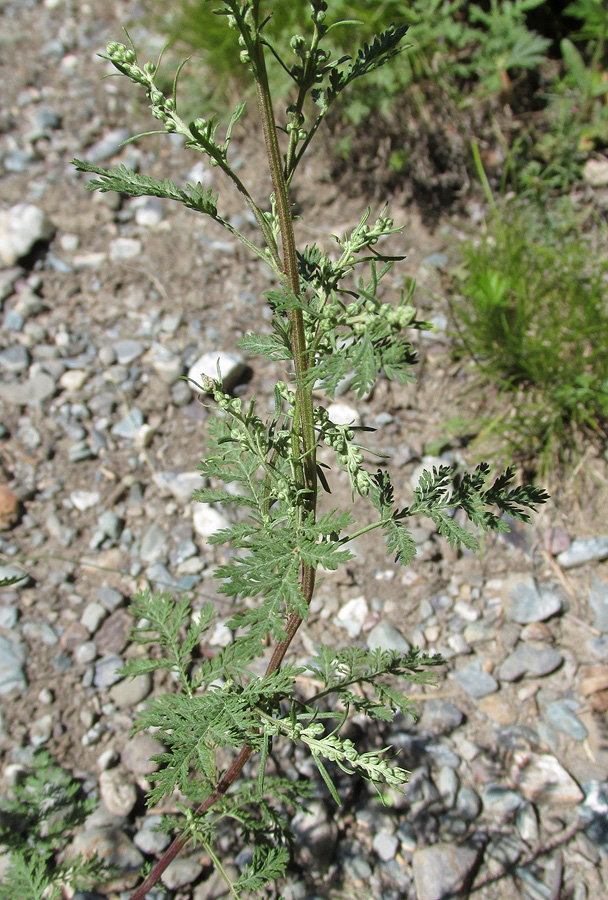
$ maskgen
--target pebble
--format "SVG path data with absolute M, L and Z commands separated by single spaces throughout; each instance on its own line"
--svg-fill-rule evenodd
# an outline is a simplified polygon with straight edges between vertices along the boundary
M 522 803 L 522 797 L 516 792 L 497 783 L 489 783 L 482 790 L 481 795 L 484 811 L 490 815 L 501 819 L 516 811 Z
M 123 651 L 127 643 L 135 623 L 133 616 L 127 609 L 117 609 L 107 617 L 95 635 L 95 642 L 100 654 L 104 655 L 111 654 L 118 654 Z
M 583 167 L 582 172 L 583 177 L 591 187 L 603 187 L 608 186 L 608 161 L 606 158 L 600 159 L 589 158 Z
M 550 647 L 529 643 L 524 644 L 520 643 L 516 648 L 503 662 L 498 670 L 498 678 L 502 681 L 512 682 L 527 674 L 538 677 L 546 676 L 556 670 L 563 661 L 562 655 L 556 650 Z
M 459 781 L 458 776 L 453 768 L 449 766 L 442 766 L 438 774 L 436 781 L 437 788 L 444 803 L 447 808 L 452 808 L 455 803 L 459 788 Z
M 472 821 L 477 818 L 481 811 L 482 807 L 482 803 L 481 799 L 475 790 L 467 785 L 462 785 L 459 790 L 456 799 L 456 809 L 459 815 L 466 821 Z
M 146 698 L 150 693 L 152 689 L 152 681 L 149 672 L 144 674 L 123 680 L 112 686 L 110 690 L 110 697 L 118 709 L 123 710 L 128 709 L 135 706 Z
M 599 536 L 595 538 L 577 540 L 573 541 L 569 548 L 557 556 L 557 562 L 562 568 L 567 569 L 581 566 L 589 562 L 605 560 L 608 556 L 608 536 Z
M 26 348 L 19 344 L 8 347 L 0 353 L 0 367 L 10 374 L 18 374 L 27 369 L 30 361 L 30 357 Z
M 524 802 L 518 809 L 516 813 L 516 825 L 522 839 L 532 845 L 538 841 L 539 837 L 539 827 L 537 811 L 532 803 L 528 802 Z
M 532 576 L 511 578 L 508 588 L 508 599 L 505 605 L 505 615 L 510 619 L 520 624 L 527 624 L 533 622 L 543 621 L 561 612 L 562 608 L 562 600 L 556 592 L 547 588 L 538 588 Z
M 608 585 L 595 577 L 592 582 L 589 594 L 588 601 L 595 617 L 594 624 L 597 629 L 603 633 L 608 633 Z
M 144 856 L 133 844 L 119 825 L 111 825 L 104 827 L 91 826 L 87 823 L 83 831 L 76 835 L 68 850 L 69 857 L 80 853 L 89 858 L 94 854 L 116 868 L 122 874 L 130 873 L 139 874 L 144 862 Z
M 38 642 L 51 646 L 57 643 L 58 637 L 56 633 L 52 627 L 46 623 L 40 622 L 26 622 L 23 627 L 24 636 L 33 643 Z
M 0 636 L 0 694 L 6 694 L 16 690 L 20 691 L 26 689 L 26 682 L 23 668 L 26 658 L 26 651 L 24 646 L 5 637 Z
M 366 600 L 364 596 L 360 595 L 349 600 L 343 605 L 333 620 L 335 625 L 347 631 L 348 635 L 352 638 L 358 637 L 369 614 L 369 608 Z
M 356 426 L 361 424 L 361 417 L 358 411 L 354 408 L 344 403 L 336 402 L 331 404 L 326 408 L 331 422 L 337 425 L 354 425 Z
M 305 808 L 296 812 L 291 823 L 298 850 L 298 862 L 308 867 L 313 865 L 317 868 L 324 868 L 333 860 L 337 838 L 337 828 L 333 819 L 328 820 L 326 808 L 319 800 L 308 801 Z
M 39 404 L 55 392 L 55 381 L 48 373 L 40 372 L 21 382 L 10 382 L 0 384 L 0 398 L 11 405 L 32 406 Z
M 419 726 L 420 730 L 445 735 L 449 734 L 459 727 L 464 722 L 464 713 L 455 705 L 441 699 L 430 699 L 424 702 L 422 715 L 419 721 Z
M 99 516 L 97 522 L 97 527 L 104 536 L 116 541 L 120 536 L 125 521 L 117 515 L 113 510 L 107 510 Z
M 410 644 L 397 628 L 388 622 L 382 620 L 369 631 L 366 640 L 367 645 L 370 650 L 377 650 L 386 651 L 393 650 L 400 654 L 406 655 L 411 649 Z
M 15 493 L 6 485 L 0 483 L 0 531 L 8 530 L 17 523 L 19 516 L 19 500 Z
M 412 863 L 417 900 L 447 900 L 453 898 L 466 891 L 480 856 L 480 850 L 463 844 L 458 845 L 440 843 L 414 851 Z
M 131 205 L 135 210 L 135 220 L 138 225 L 149 228 L 153 228 L 160 224 L 163 218 L 163 204 L 161 198 L 151 197 L 134 198 Z
M 44 211 L 34 205 L 25 203 L 20 203 L 8 209 L 0 210 L 0 264 L 4 267 L 12 267 L 20 260 L 27 256 L 38 242 L 49 242 L 56 230 Z
M 529 801 L 534 803 L 563 804 L 579 803 L 583 797 L 583 793 L 580 787 L 574 779 L 554 756 L 549 754 L 533 755 L 528 759 L 526 766 L 517 775 L 517 787 L 519 792 Z
M 212 505 L 205 503 L 196 503 L 193 513 L 193 526 L 195 531 L 198 536 L 204 539 L 208 538 L 216 532 L 229 526 L 229 522 L 224 515 L 216 510 Z
M 546 713 L 548 720 L 556 729 L 578 741 L 584 741 L 588 736 L 588 730 L 565 701 L 554 701 L 547 706 Z
M 140 357 L 145 352 L 145 346 L 141 341 L 129 339 L 124 339 L 113 343 L 112 348 L 114 351 L 115 357 L 120 365 L 129 365 Z
M 246 373 L 247 367 L 243 358 L 237 354 L 220 351 L 213 351 L 202 354 L 190 368 L 188 374 L 191 390 L 199 392 L 200 388 L 195 385 L 200 383 L 201 375 L 205 375 L 216 380 L 218 379 L 218 364 L 220 371 L 223 390 L 229 392 L 238 384 Z
M 199 860 L 194 858 L 181 858 L 177 857 L 167 868 L 163 873 L 161 877 L 162 883 L 170 890 L 175 891 L 182 887 L 193 882 L 200 876 L 201 870 L 201 864 Z
M 372 846 L 374 851 L 382 861 L 387 862 L 395 857 L 399 844 L 399 839 L 393 834 L 386 831 L 380 831 L 375 835 Z
M 134 836 L 134 843 L 141 851 L 147 855 L 154 855 L 159 854 L 166 849 L 171 840 L 169 836 L 161 831 L 157 830 L 162 822 L 162 815 L 147 815 L 141 827 Z
M 101 772 L 99 779 L 100 796 L 108 811 L 119 816 L 128 816 L 132 811 L 137 801 L 137 794 L 135 788 L 124 771 L 119 768 L 113 768 Z
M 75 662 L 79 665 L 86 665 L 94 661 L 98 654 L 96 644 L 92 641 L 86 641 L 76 648 L 74 652 L 74 656 Z
M 157 486 L 170 492 L 179 503 L 184 505 L 192 500 L 192 495 L 195 490 L 200 490 L 204 485 L 204 480 L 200 472 L 196 471 L 190 471 L 178 472 L 167 471 L 154 473 L 153 479 Z
M 89 634 L 93 634 L 97 631 L 107 614 L 106 610 L 100 603 L 92 602 L 85 607 L 80 620 L 81 624 L 86 628 Z
M 79 491 L 73 491 L 70 495 L 70 499 L 75 508 L 80 511 L 83 512 L 98 505 L 100 501 L 100 496 L 99 492 L 95 491 L 77 490 Z
M 498 690 L 499 685 L 495 678 L 490 674 L 483 671 L 479 661 L 472 661 L 465 668 L 458 671 L 453 675 L 454 679 L 463 689 L 468 695 L 474 698 L 481 698 Z
M 179 356 L 160 344 L 153 342 L 149 350 L 144 359 L 144 362 L 151 364 L 157 374 L 164 383 L 168 385 L 173 385 L 184 373 L 185 366 Z
M 166 554 L 167 534 L 161 526 L 154 521 L 146 531 L 141 542 L 139 555 L 143 562 L 148 563 L 153 563 L 165 558 Z
M 124 601 L 124 596 L 117 590 L 106 585 L 104 585 L 98 590 L 97 594 L 101 603 L 108 611 L 112 612 L 122 605 Z
M 132 408 L 121 420 L 112 427 L 111 431 L 113 435 L 124 438 L 128 440 L 135 440 L 141 427 L 144 423 L 143 413 L 138 408 Z
M 89 377 L 89 373 L 87 371 L 79 369 L 73 369 L 63 373 L 59 379 L 59 386 L 70 392 L 76 392 L 80 390 Z
M 481 699 L 478 705 L 479 710 L 493 721 L 503 726 L 513 725 L 517 720 L 518 713 L 516 709 L 506 696 L 500 693 L 494 693 L 486 696 Z
M 121 657 L 117 655 L 109 655 L 97 661 L 95 665 L 94 683 L 97 688 L 106 688 L 110 687 L 117 682 L 120 678 L 119 672 L 123 665 L 123 661 Z
M 107 132 L 104 136 L 90 147 L 84 155 L 85 161 L 91 164 L 96 164 L 112 157 L 119 153 L 122 148 L 122 144 L 132 136 L 128 128 L 119 128 Z
M 126 743 L 121 755 L 121 761 L 126 769 L 136 775 L 146 776 L 152 774 L 158 770 L 158 763 L 152 761 L 151 757 L 165 752 L 165 747 L 160 741 L 145 733 L 138 733 Z

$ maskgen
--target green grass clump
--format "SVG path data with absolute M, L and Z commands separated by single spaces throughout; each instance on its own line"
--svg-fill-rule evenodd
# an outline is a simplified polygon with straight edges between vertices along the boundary
M 452 300 L 452 310 L 459 337 L 461 351 L 469 354 L 484 374 L 499 387 L 492 414 L 483 418 L 483 435 L 501 436 L 525 459 L 536 459 L 544 471 L 558 461 L 568 460 L 583 438 L 606 442 L 608 418 L 608 316 L 606 282 L 608 259 L 578 234 L 558 229 L 547 215 L 540 215 L 533 207 L 507 206 L 497 210 L 489 229 L 479 242 L 468 242 L 463 251 L 463 267 L 458 299 Z

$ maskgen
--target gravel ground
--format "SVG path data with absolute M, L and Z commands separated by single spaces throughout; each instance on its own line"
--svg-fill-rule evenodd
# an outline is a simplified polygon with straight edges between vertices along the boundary
M 75 843 L 80 850 L 94 848 L 116 861 L 122 877 L 88 899 L 126 897 L 142 864 L 161 853 L 165 841 L 142 802 L 159 745 L 150 735 L 129 736 L 138 705 L 162 686 L 146 676 L 126 683 L 115 672 L 139 650 L 130 641 L 129 597 L 146 582 L 192 593 L 194 606 L 215 599 L 220 620 L 210 645 L 225 644 L 230 607 L 214 594 L 213 569 L 223 558 L 205 539 L 217 525 L 218 511 L 190 502 L 209 413 L 180 375 L 200 369 L 203 354 L 227 354 L 236 393 L 269 401 L 280 367 L 238 357 L 237 338 L 267 316 L 260 293 L 271 285 L 265 272 L 208 221 L 161 202 L 90 195 L 69 163 L 74 155 L 105 166 L 125 162 L 146 173 L 225 189 L 216 173 L 168 139 L 149 138 L 121 149 L 123 139 L 150 126 L 127 79 L 100 80 L 107 66 L 95 56 L 131 16 L 133 38 L 153 55 L 158 43 L 131 2 L 0 0 L 3 93 L 0 108 L 0 530 L 0 575 L 27 571 L 28 582 L 0 592 L 0 772 L 4 791 L 16 764 L 27 764 L 35 747 L 45 746 L 102 800 Z M 406 571 L 384 558 L 372 540 L 360 539 L 348 571 L 327 575 L 316 594 L 309 624 L 294 646 L 295 659 L 308 655 L 321 640 L 398 649 L 414 645 L 441 652 L 447 663 L 434 687 L 413 688 L 420 721 L 397 720 L 383 734 L 353 726 L 361 745 L 393 744 L 412 775 L 406 794 L 388 794 L 383 805 L 368 786 L 352 779 L 339 782 L 345 805 L 338 816 L 322 782 L 306 815 L 295 816 L 297 848 L 284 899 L 359 898 L 446 900 L 460 890 L 478 900 L 518 897 L 534 900 L 601 900 L 608 877 L 608 560 L 606 461 L 586 458 L 594 487 L 574 473 L 531 527 L 486 540 L 479 555 L 456 554 L 425 520 L 415 523 L 416 558 Z M 441 272 L 452 264 L 462 222 L 446 220 L 431 234 L 396 195 L 390 211 L 407 226 L 393 246 L 408 257 L 394 278 L 417 277 L 419 302 L 440 330 L 420 347 L 422 362 L 418 384 L 405 390 L 382 384 L 363 403 L 344 393 L 333 412 L 374 427 L 368 446 L 392 454 L 396 488 L 405 498 L 434 458 L 424 454 L 429 442 L 445 437 L 444 423 L 479 390 L 468 372 L 451 364 Z M 295 192 L 304 221 L 297 228 L 306 243 L 354 226 L 366 201 L 344 200 L 317 151 Z M 176 900 L 210 900 L 227 894 L 202 852 L 176 861 L 166 875 L 167 896 Z M 234 138 L 243 178 L 258 182 L 264 159 Z M 314 780 L 312 760 L 287 747 L 281 763 Z M 221 848 L 236 873 L 249 857 L 227 831 Z M 252 226 L 227 190 L 219 200 L 240 229 Z M 442 462 L 471 463 L 455 444 L 438 458 Z M 348 486 L 338 480 L 333 503 L 348 499 Z M 258 133 L 250 117 L 243 130 Z

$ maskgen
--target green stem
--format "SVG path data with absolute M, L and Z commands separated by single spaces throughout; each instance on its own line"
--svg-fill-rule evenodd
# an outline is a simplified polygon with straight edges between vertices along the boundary
M 292 215 L 287 185 L 284 177 L 276 126 L 269 87 L 262 44 L 258 42 L 256 63 L 258 104 L 263 128 L 281 233 L 283 256 L 283 287 L 286 292 L 300 297 L 301 291 Z M 313 413 L 312 386 L 308 377 L 309 366 L 303 310 L 297 308 L 289 310 L 289 318 L 291 326 L 291 344 L 295 370 L 296 390 L 299 412 L 299 421 L 294 419 L 294 428 L 299 428 L 303 463 L 303 483 L 298 486 L 306 491 L 305 509 L 314 513 L 316 506 L 317 483 L 316 464 L 316 444 Z

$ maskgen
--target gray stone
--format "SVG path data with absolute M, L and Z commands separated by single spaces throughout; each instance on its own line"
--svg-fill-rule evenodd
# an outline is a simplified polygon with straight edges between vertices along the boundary
M 477 699 L 497 691 L 499 686 L 495 678 L 482 670 L 480 662 L 476 661 L 472 661 L 463 669 L 454 674 L 454 679 L 465 691 L 468 695 Z
M 177 858 L 170 864 L 161 876 L 162 883 L 169 889 L 174 891 L 184 886 L 193 882 L 201 873 L 201 862 L 195 858 Z
M 120 710 L 131 708 L 146 698 L 149 694 L 152 688 L 152 681 L 149 672 L 132 678 L 125 679 L 112 686 L 110 693 L 110 698 Z
M 130 131 L 125 128 L 119 128 L 107 132 L 106 135 L 95 143 L 86 151 L 85 160 L 90 163 L 93 164 L 106 160 L 120 152 L 122 144 L 131 137 Z
M 562 608 L 562 601 L 558 594 L 549 588 L 538 588 L 532 576 L 525 576 L 511 580 L 509 588 L 509 596 L 505 608 L 505 613 L 508 618 L 520 624 L 527 624 L 533 622 L 543 621 L 561 612 Z
M 387 862 L 395 857 L 399 844 L 399 839 L 392 833 L 385 831 L 380 831 L 375 835 L 372 846 L 374 851 L 382 861 Z
M 466 895 L 468 887 L 481 853 L 480 849 L 459 845 L 440 843 L 417 850 L 413 854 L 412 864 L 417 900 L 455 900 L 460 896 Z
M 129 261 L 136 258 L 141 255 L 142 247 L 141 243 L 138 239 L 123 237 L 118 237 L 109 242 L 109 256 L 111 261 L 118 264 Z
M 30 252 L 37 243 L 44 241 L 48 242 L 53 236 L 55 229 L 45 212 L 32 204 L 20 203 L 8 209 L 0 210 L 0 265 L 7 267 L 13 266 Z
M 464 715 L 460 709 L 452 703 L 439 699 L 430 699 L 425 702 L 423 708 L 422 716 L 419 722 L 419 726 L 420 730 L 429 731 L 435 734 L 449 734 L 461 725 L 464 720 Z
M 28 622 L 23 625 L 23 634 L 32 642 L 41 642 L 49 646 L 57 643 L 58 637 L 55 631 L 49 624 L 45 623 Z
M 446 807 L 450 808 L 454 806 L 458 792 L 459 786 L 459 779 L 453 767 L 447 766 L 442 766 L 436 779 L 436 785 L 442 800 Z
M 556 729 L 578 741 L 584 741 L 588 736 L 588 730 L 565 701 L 554 701 L 547 706 L 546 713 L 548 720 Z
M 141 341 L 129 339 L 125 339 L 114 342 L 112 346 L 118 363 L 122 365 L 128 365 L 140 357 L 144 352 L 145 346 Z
M 0 367 L 11 374 L 18 374 L 23 371 L 28 367 L 30 358 L 27 349 L 21 345 L 15 344 L 0 352 Z
M 137 224 L 143 227 L 154 228 L 162 221 L 164 209 L 162 199 L 154 197 L 142 197 L 133 199 L 131 206 L 135 209 L 135 220 Z
M 220 370 L 223 389 L 228 392 L 237 385 L 244 375 L 247 367 L 243 358 L 238 354 L 219 351 L 211 351 L 203 354 L 190 368 L 188 372 L 188 378 L 200 385 L 202 375 L 218 380 L 218 364 Z M 196 392 L 201 390 L 194 384 L 190 383 L 190 388 Z
M 108 811 L 113 814 L 126 817 L 132 812 L 137 800 L 137 793 L 134 786 L 124 771 L 119 768 L 113 768 L 102 772 L 99 778 L 100 796 Z
M 12 405 L 24 406 L 37 405 L 54 393 L 56 388 L 54 379 L 48 373 L 40 372 L 21 382 L 12 382 L 0 384 L 0 399 Z
M 102 688 L 106 688 L 110 687 L 120 679 L 119 671 L 123 666 L 123 661 L 121 657 L 115 654 L 113 654 L 96 661 L 95 670 L 94 683 L 96 687 Z
M 496 783 L 489 783 L 482 789 L 481 798 L 485 812 L 497 818 L 503 818 L 516 811 L 523 802 L 522 797 L 516 792 Z
M 107 613 L 106 609 L 99 603 L 91 602 L 86 607 L 81 616 L 81 623 L 87 630 L 90 634 L 94 634 L 99 628 Z
M 595 619 L 595 627 L 603 633 L 608 633 L 608 586 L 602 581 L 594 577 L 589 594 L 589 604 L 594 613 Z
M 144 422 L 143 412 L 136 408 L 132 408 L 121 420 L 112 427 L 112 434 L 129 440 L 134 440 L 138 433 Z
M 157 486 L 170 492 L 180 504 L 184 505 L 192 500 L 192 495 L 193 491 L 201 489 L 205 484 L 205 480 L 199 471 L 172 472 L 172 471 L 156 472 L 153 479 Z
M 76 648 L 74 655 L 75 662 L 79 665 L 87 665 L 95 660 L 98 654 L 96 644 L 92 641 L 85 641 Z
M 608 557 L 608 535 L 587 539 L 574 541 L 567 550 L 561 553 L 557 557 L 557 562 L 563 568 L 567 569 L 580 566 L 593 561 L 600 561 Z
M 165 747 L 160 741 L 145 733 L 138 733 L 128 741 L 123 750 L 121 756 L 122 763 L 126 769 L 136 775 L 141 775 L 146 776 L 158 771 L 158 763 L 151 760 L 151 757 L 165 752 Z
M 104 535 L 113 540 L 117 540 L 120 536 L 125 521 L 119 517 L 116 513 L 111 510 L 107 510 L 99 516 L 97 522 L 97 527 Z
M 460 816 L 466 821 L 472 821 L 478 816 L 481 811 L 482 805 L 481 799 L 475 790 L 467 786 L 461 786 L 456 797 L 456 809 Z
M 162 345 L 154 342 L 146 355 L 144 362 L 151 364 L 157 374 L 164 383 L 168 385 L 173 385 L 180 377 L 184 372 L 185 367 L 184 364 L 178 355 L 172 352 Z
M 144 862 L 144 858 L 142 854 L 132 843 L 120 826 L 98 827 L 92 826 L 88 824 L 81 833 L 76 835 L 67 852 L 71 858 L 80 852 L 88 859 L 94 854 L 111 865 L 116 867 L 121 874 L 139 873 Z
M 230 523 L 226 517 L 215 509 L 211 504 L 205 503 L 196 503 L 193 513 L 193 524 L 196 534 L 200 537 L 206 539 L 212 535 L 217 531 L 228 527 Z
M 148 528 L 142 538 L 139 555 L 143 562 L 148 563 L 156 562 L 162 559 L 166 556 L 165 550 L 167 542 L 167 535 L 164 530 L 158 523 L 154 522 Z
M 561 665 L 563 658 L 557 650 L 547 646 L 536 644 L 527 643 L 519 644 L 516 648 L 504 661 L 498 669 L 498 678 L 502 681 L 512 682 L 527 674 L 538 677 L 542 677 L 554 671 Z
M 366 641 L 367 645 L 370 650 L 377 650 L 386 651 L 393 650 L 404 655 L 408 653 L 410 649 L 410 645 L 406 639 L 397 628 L 388 622 L 382 621 L 373 627 L 368 634 Z
M 18 643 L 12 641 L 0 635 L 0 694 L 6 694 L 16 690 L 20 691 L 26 689 L 26 682 L 23 668 L 26 658 L 26 652 L 24 646 Z
M 155 855 L 161 853 L 169 844 L 171 840 L 169 836 L 161 831 L 157 830 L 162 820 L 162 815 L 150 815 L 145 818 L 142 826 L 135 835 L 134 840 L 135 845 L 144 853 L 148 855 Z
M 309 801 L 305 809 L 297 812 L 292 820 L 292 827 L 298 849 L 298 860 L 302 865 L 310 866 L 314 864 L 316 868 L 323 868 L 333 861 L 337 838 L 337 829 L 334 820 L 328 820 L 325 806 L 319 801 Z
M 170 555 L 170 561 L 173 566 L 179 566 L 185 562 L 191 560 L 196 557 L 199 551 L 195 543 L 191 539 L 186 539 L 178 542 L 178 543 Z
M 334 624 L 338 627 L 346 630 L 351 639 L 359 636 L 366 619 L 369 614 L 369 608 L 366 600 L 364 596 L 360 595 L 349 600 L 342 606 L 333 620 Z
M 100 601 L 107 610 L 112 612 L 122 605 L 124 601 L 124 597 L 119 591 L 108 586 L 104 585 L 98 590 L 97 594 Z
M 516 825 L 522 839 L 531 845 L 535 844 L 539 837 L 539 831 L 538 816 L 535 808 L 533 804 L 529 802 L 524 802 L 518 809 L 516 815 Z

